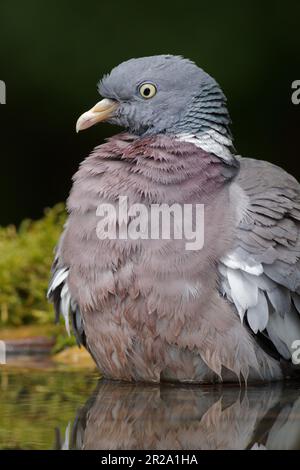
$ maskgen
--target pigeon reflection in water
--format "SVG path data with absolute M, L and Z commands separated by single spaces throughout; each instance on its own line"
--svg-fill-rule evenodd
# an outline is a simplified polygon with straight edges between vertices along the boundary
M 106 449 L 110 450 L 123 449 L 181 450 L 250 449 L 300 449 L 300 403 L 299 388 L 279 385 L 252 387 L 240 390 L 238 387 L 224 386 L 207 387 L 162 385 L 138 385 L 100 381 L 94 394 L 76 416 L 70 434 L 70 449 Z

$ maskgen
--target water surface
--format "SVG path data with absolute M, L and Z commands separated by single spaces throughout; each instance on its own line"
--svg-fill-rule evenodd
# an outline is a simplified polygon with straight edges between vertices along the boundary
M 58 368 L 44 361 L 33 367 L 25 363 L 23 368 L 15 368 L 8 365 L 0 367 L 0 449 L 216 449 L 300 449 L 300 384 L 274 384 L 241 389 L 236 386 L 216 386 L 136 385 L 100 380 L 97 372 L 86 372 L 81 369 Z

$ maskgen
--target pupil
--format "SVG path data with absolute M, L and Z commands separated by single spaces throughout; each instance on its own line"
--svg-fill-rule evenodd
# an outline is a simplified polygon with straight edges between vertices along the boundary
M 151 92 L 150 88 L 145 88 L 144 90 L 144 94 L 145 96 L 149 96 Z

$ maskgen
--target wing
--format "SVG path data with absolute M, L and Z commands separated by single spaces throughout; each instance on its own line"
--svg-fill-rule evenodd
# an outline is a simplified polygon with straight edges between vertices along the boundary
M 56 322 L 59 322 L 60 313 L 64 318 L 67 332 L 70 336 L 70 317 L 72 324 L 72 328 L 79 346 L 82 345 L 86 347 L 86 340 L 81 313 L 79 307 L 76 302 L 71 296 L 69 290 L 68 283 L 69 267 L 64 263 L 61 250 L 66 229 L 65 225 L 65 229 L 60 239 L 56 249 L 55 256 L 51 271 L 52 275 L 47 294 L 48 299 L 54 304 Z
M 288 360 L 292 360 L 296 342 L 300 337 L 300 185 L 293 177 L 280 168 L 266 162 L 249 159 L 241 159 L 241 169 L 235 183 L 241 196 L 240 200 L 232 203 L 240 206 L 238 211 L 240 215 L 233 249 L 222 258 L 219 267 L 221 292 L 234 304 L 242 322 L 246 323 L 258 339 L 268 346 L 269 352 Z

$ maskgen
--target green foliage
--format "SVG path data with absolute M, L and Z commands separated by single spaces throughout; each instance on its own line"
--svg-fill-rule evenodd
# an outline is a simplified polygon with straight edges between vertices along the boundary
M 53 354 L 56 354 L 60 352 L 66 348 L 76 345 L 76 340 L 74 335 L 68 336 L 65 330 L 65 329 L 62 331 L 58 332 L 56 336 L 55 337 L 56 341 L 52 351 Z
M 19 325 L 36 323 L 41 324 L 53 323 L 53 306 L 46 300 L 46 293 L 50 274 L 50 270 L 53 259 L 53 253 L 66 219 L 66 214 L 64 204 L 58 204 L 51 209 L 47 209 L 43 218 L 37 221 L 24 220 L 18 230 L 13 226 L 0 229 L 0 325 Z

